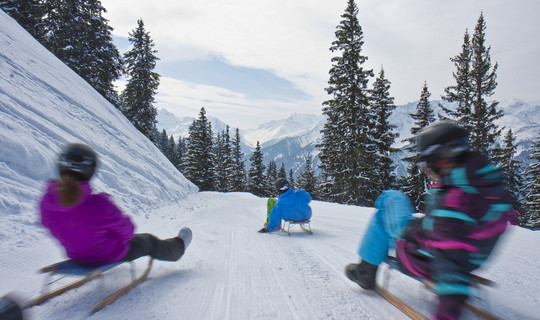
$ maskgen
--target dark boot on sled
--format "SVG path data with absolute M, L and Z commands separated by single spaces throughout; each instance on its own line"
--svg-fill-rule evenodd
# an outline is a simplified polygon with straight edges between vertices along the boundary
M 0 319 L 5 320 L 22 320 L 23 318 L 23 312 L 21 306 L 14 300 L 11 297 L 5 296 L 1 298 L 0 299 Z
M 346 266 L 345 272 L 347 277 L 351 280 L 355 282 L 359 285 L 366 290 L 374 290 L 375 288 L 376 275 L 378 268 L 378 266 L 363 261 L 359 264 L 350 264 Z

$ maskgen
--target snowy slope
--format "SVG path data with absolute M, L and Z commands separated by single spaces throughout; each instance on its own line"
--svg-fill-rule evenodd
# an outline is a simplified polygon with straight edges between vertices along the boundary
M 363 291 L 345 277 L 343 270 L 346 264 L 357 261 L 356 248 L 374 209 L 317 202 L 312 203 L 314 215 L 312 220 L 313 236 L 295 230 L 290 237 L 282 233 L 260 234 L 255 231 L 261 227 L 265 217 L 265 200 L 246 193 L 229 194 L 204 192 L 189 196 L 178 205 L 153 210 L 150 219 L 140 216 L 134 217 L 139 230 L 158 234 L 163 237 L 174 234 L 180 225 L 189 225 L 193 230 L 194 238 L 184 257 L 178 262 L 155 262 L 148 280 L 111 305 L 94 315 L 88 314 L 93 305 L 129 280 L 129 265 L 123 265 L 111 270 L 103 281 L 98 280 L 29 310 L 30 319 L 212 319 L 368 319 L 372 320 L 407 319 L 404 315 L 380 297 Z M 537 319 L 540 309 L 539 269 L 537 262 L 540 257 L 537 246 L 540 240 L 540 233 L 514 228 L 497 249 L 492 263 L 480 273 L 496 281 L 497 287 L 486 292 L 490 309 L 502 319 Z M 15 291 L 28 297 L 39 294 L 43 279 L 36 269 L 64 258 L 62 250 L 51 238 L 43 235 L 32 246 L 1 248 L 0 255 L 11 257 L 0 262 L 0 292 Z M 417 283 L 400 274 L 391 273 L 391 291 L 426 314 L 430 313 L 436 298 Z M 147 259 L 143 258 L 136 262 L 137 271 L 141 272 Z M 478 319 L 467 312 L 463 319 Z M 380 282 L 385 272 L 379 272 Z
M 2 11 L 0 11 L 0 207 L 0 224 L 7 229 L 0 230 L 0 239 L 15 239 L 26 231 L 15 223 L 19 219 L 25 220 L 27 226 L 34 228 L 35 200 L 43 187 L 43 182 L 55 176 L 54 161 L 60 148 L 67 142 L 81 142 L 89 144 L 101 155 L 100 169 L 94 182 L 97 189 L 114 195 L 115 200 L 133 214 L 143 214 L 159 205 L 177 202 L 189 194 L 197 191 L 196 187 L 183 177 L 152 143 L 133 127 L 125 117 L 71 70 L 43 47 Z M 133 188 L 137 184 L 141 187 Z
M 147 280 L 113 304 L 92 316 L 89 311 L 95 303 L 129 281 L 130 275 L 128 263 L 111 270 L 105 276 L 27 311 L 27 319 L 299 319 L 407 319 L 403 314 L 377 295 L 366 293 L 345 277 L 343 271 L 345 264 L 357 261 L 356 249 L 374 209 L 313 201 L 312 235 L 296 232 L 289 236 L 281 233 L 257 234 L 265 218 L 266 200 L 246 193 L 197 192 L 118 112 L 78 77 L 32 39 L 1 11 L 0 13 L 0 257 L 0 296 L 13 291 L 24 299 L 39 295 L 44 278 L 37 269 L 65 258 L 63 248 L 39 225 L 36 205 L 46 179 L 54 176 L 54 159 L 60 145 L 75 140 L 88 142 L 102 154 L 100 171 L 92 183 L 97 190 L 109 192 L 136 224 L 138 232 L 150 232 L 162 237 L 174 235 L 183 224 L 192 227 L 194 238 L 184 257 L 178 262 L 156 262 Z M 498 282 L 498 287 L 489 290 L 488 305 L 503 319 L 537 319 L 540 312 L 539 253 L 540 233 L 513 227 L 496 250 L 492 262 L 479 273 Z M 399 274 L 392 274 L 391 291 L 427 314 L 433 306 L 433 297 L 418 284 Z M 134 263 L 139 273 L 146 261 L 143 257 Z M 477 319 L 468 312 L 463 319 Z M 57 285 L 71 279 L 62 279 Z

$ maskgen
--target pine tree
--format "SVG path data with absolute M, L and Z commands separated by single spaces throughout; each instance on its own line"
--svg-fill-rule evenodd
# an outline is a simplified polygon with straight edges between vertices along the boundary
M 223 132 L 217 136 L 215 146 L 215 190 L 223 192 L 232 191 L 231 181 L 232 181 L 234 173 L 234 166 L 230 140 L 229 127 L 227 126 Z
M 214 172 L 215 176 L 214 183 L 214 189 L 217 191 L 224 192 L 226 187 L 227 182 L 226 178 L 225 169 L 226 165 L 225 161 L 226 157 L 224 153 L 224 138 L 222 133 L 218 133 L 215 138 L 213 147 L 214 151 Z
M 148 137 L 152 129 L 156 124 L 157 111 L 153 104 L 155 100 L 154 96 L 156 95 L 160 76 L 154 70 L 158 59 L 155 55 L 154 44 L 145 28 L 142 20 L 138 20 L 138 27 L 129 34 L 129 40 L 134 47 L 124 55 L 128 78 L 126 86 L 121 95 L 124 114 L 138 130 Z
M 481 14 L 476 25 L 472 40 L 472 66 L 471 71 L 473 95 L 472 100 L 473 110 L 470 137 L 471 143 L 474 149 L 490 154 L 490 149 L 500 135 L 501 129 L 493 122 L 503 116 L 502 110 L 497 110 L 498 102 L 494 101 L 488 104 L 486 98 L 492 96 L 497 85 L 496 78 L 497 62 L 493 67 L 491 63 L 490 52 L 491 47 L 485 47 L 485 30 L 486 26 L 483 14 Z
M 287 177 L 286 171 L 285 168 L 283 161 L 280 168 L 280 169 L 277 174 L 278 179 L 279 178 L 283 178 L 286 179 Z
M 164 130 L 163 128 L 161 135 L 160 133 L 157 137 L 157 141 L 156 139 L 155 144 L 161 152 L 165 154 L 165 151 L 167 147 L 168 141 L 168 135 L 165 128 Z
M 363 33 L 357 17 L 358 10 L 354 0 L 348 0 L 348 4 L 335 33 L 337 39 L 332 44 L 330 50 L 342 54 L 332 58 L 332 66 L 330 70 L 329 87 L 324 90 L 332 97 L 323 103 L 323 113 L 326 117 L 326 122 L 322 131 L 322 141 L 320 145 L 320 157 L 323 181 L 322 185 L 325 199 L 335 202 L 362 205 L 372 205 L 374 200 L 371 193 L 371 187 L 374 176 L 373 172 L 376 147 L 373 140 L 374 116 L 370 111 L 368 92 L 368 87 L 369 78 L 373 76 L 372 70 L 365 70 L 362 66 L 367 59 L 361 52 L 363 41 Z
M 520 161 L 515 157 L 517 150 L 517 145 L 515 142 L 515 137 L 510 128 L 504 138 L 503 147 L 499 146 L 493 149 L 493 153 L 494 155 L 493 160 L 498 163 L 505 175 L 505 181 L 507 188 L 513 195 L 518 207 L 517 209 L 520 209 L 519 201 L 522 197 L 521 192 L 523 188 L 523 180 L 522 175 L 523 169 Z
M 40 0 L 0 0 L 0 9 L 1 9 L 13 18 L 28 32 L 37 40 L 41 42 L 43 41 L 44 31 L 44 26 L 42 21 L 44 14 L 44 8 Z
M 461 54 L 452 59 L 457 69 L 453 76 L 457 84 L 445 89 L 446 95 L 443 99 L 450 102 L 457 102 L 457 110 L 444 109 L 450 118 L 460 123 L 470 132 L 470 141 L 472 148 L 491 156 L 493 146 L 499 136 L 501 131 L 494 121 L 502 117 L 503 112 L 497 108 L 499 102 L 495 101 L 488 104 L 486 98 L 492 96 L 497 85 L 496 72 L 499 64 L 491 65 L 490 48 L 485 46 L 485 33 L 486 25 L 482 12 L 474 31 L 471 42 L 466 30 Z
M 248 177 L 249 175 L 248 186 L 248 191 L 257 196 L 266 196 L 266 178 L 264 173 L 265 167 L 263 163 L 263 155 L 260 146 L 259 141 L 257 141 L 256 147 L 250 159 L 251 164 L 249 170 Z
M 184 160 L 184 156 L 186 152 L 186 139 L 180 136 L 177 143 L 175 152 L 176 156 L 176 163 L 173 163 L 178 170 L 181 171 L 182 165 Z
M 167 145 L 166 153 L 165 154 L 171 163 L 173 164 L 177 163 L 176 150 L 176 143 L 174 139 L 173 135 L 170 135 Z
M 317 187 L 318 185 L 317 178 L 312 167 L 312 161 L 311 157 L 307 157 L 306 159 L 304 171 L 301 172 L 297 180 L 297 188 L 302 189 L 310 193 L 313 199 L 318 199 L 317 192 Z
M 413 154 L 402 159 L 402 160 L 408 163 L 407 172 L 407 176 L 401 181 L 402 191 L 408 195 L 414 207 L 418 212 L 422 212 L 424 208 L 423 198 L 429 184 L 429 180 L 426 174 L 422 172 L 417 163 L 417 156 L 414 144 L 415 137 L 419 131 L 435 121 L 434 112 L 430 104 L 429 98 L 431 95 L 428 88 L 427 83 L 424 83 L 421 93 L 420 99 L 416 107 L 416 113 L 410 115 L 415 121 L 414 126 L 412 126 L 410 130 L 412 137 L 408 139 L 403 140 L 403 142 L 409 142 L 408 146 L 404 149 L 409 153 Z
M 535 141 L 532 147 L 533 149 L 528 158 L 532 161 L 527 167 L 524 174 L 525 177 L 524 194 L 525 209 L 520 218 L 523 226 L 535 230 L 540 230 L 540 135 Z
M 389 80 L 385 78 L 384 70 L 382 67 L 380 72 L 373 85 L 373 90 L 371 96 L 371 103 L 372 109 L 375 115 L 375 134 L 374 138 L 377 149 L 377 155 L 375 170 L 376 170 L 375 177 L 372 184 L 371 195 L 372 200 L 385 190 L 393 188 L 396 182 L 396 178 L 394 173 L 395 167 L 391 155 L 397 151 L 392 145 L 399 134 L 392 131 L 398 126 L 389 123 L 389 118 L 396 107 L 394 103 L 394 98 L 390 96 L 389 90 L 391 85 Z
M 291 168 L 289 171 L 289 175 L 288 180 L 291 187 L 294 188 L 296 187 L 296 183 L 293 175 L 293 171 Z
M 233 171 L 233 175 L 230 182 L 231 186 L 231 191 L 246 191 L 246 174 L 245 167 L 243 159 L 244 155 L 241 149 L 241 140 L 238 127 L 236 130 L 235 138 L 232 143 L 232 151 Z
M 203 106 L 200 112 L 199 118 L 195 120 L 189 128 L 189 136 L 186 143 L 186 151 L 182 166 L 182 171 L 187 179 L 199 187 L 200 191 L 205 191 L 214 190 L 214 163 L 213 140 L 211 124 L 206 116 L 206 112 Z
M 86 81 L 97 91 L 110 102 L 119 108 L 120 104 L 113 83 L 120 77 L 123 66 L 121 57 L 112 39 L 112 29 L 103 15 L 106 11 L 99 0 L 75 0 L 71 1 L 57 0 L 43 0 L 43 7 L 44 11 L 42 44 Z
M 266 180 L 265 178 L 266 184 L 266 196 L 271 196 L 275 194 L 274 182 L 276 181 L 277 177 L 278 177 L 277 166 L 274 160 L 270 160 L 268 166 L 267 165 Z
M 472 83 L 471 66 L 472 52 L 469 33 L 466 29 L 462 48 L 462 52 L 458 55 L 450 59 L 454 64 L 457 70 L 453 73 L 453 77 L 456 81 L 456 85 L 444 88 L 446 95 L 441 98 L 448 102 L 455 103 L 457 106 L 455 111 L 440 104 L 439 105 L 451 119 L 461 124 L 469 131 L 471 130 L 472 118 L 472 95 L 473 97 Z

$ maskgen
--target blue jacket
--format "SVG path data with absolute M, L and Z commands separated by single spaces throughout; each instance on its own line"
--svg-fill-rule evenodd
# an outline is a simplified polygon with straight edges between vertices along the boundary
M 281 220 L 294 220 L 294 221 L 310 219 L 312 215 L 312 211 L 309 205 L 311 198 L 310 194 L 306 191 L 301 189 L 295 190 L 291 188 L 279 196 L 277 202 L 270 213 L 270 221 L 267 227 L 269 231 L 276 231 L 281 225 Z

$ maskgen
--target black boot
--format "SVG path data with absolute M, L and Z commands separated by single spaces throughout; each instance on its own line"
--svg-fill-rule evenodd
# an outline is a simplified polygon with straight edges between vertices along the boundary
M 374 290 L 375 288 L 376 275 L 378 268 L 378 266 L 363 261 L 359 264 L 351 264 L 347 265 L 345 272 L 347 277 L 351 280 L 355 282 L 359 285 L 366 290 Z
M 0 298 L 0 319 L 5 320 L 22 320 L 23 318 L 23 314 L 21 306 L 15 301 L 8 297 L 4 296 L 5 297 Z

